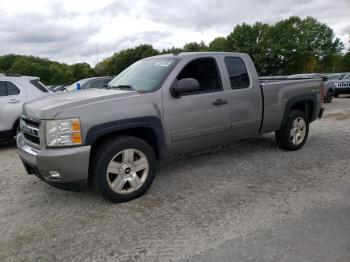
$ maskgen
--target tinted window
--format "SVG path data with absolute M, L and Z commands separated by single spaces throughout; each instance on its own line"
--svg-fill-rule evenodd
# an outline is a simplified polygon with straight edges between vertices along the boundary
M 245 88 L 249 87 L 250 83 L 249 76 L 245 65 L 242 59 L 237 57 L 226 57 L 225 60 L 226 67 L 229 75 L 232 90 L 233 89 L 238 89 Z
M 44 92 L 48 92 L 48 91 L 44 85 L 38 80 L 32 80 L 29 82 L 41 91 Z
M 108 83 L 113 79 L 108 78 L 110 79 L 105 79 L 104 82 L 104 86 L 108 85 Z
M 7 91 L 8 95 L 16 95 L 20 93 L 20 90 L 11 82 L 6 82 L 7 84 Z
M 6 82 L 2 81 L 0 81 L 0 96 L 7 96 L 6 86 Z
M 200 92 L 207 92 L 220 90 L 222 89 L 219 75 L 216 63 L 213 58 L 201 58 L 192 61 L 186 65 L 176 79 L 178 80 L 186 78 L 192 78 L 196 79 L 199 83 L 200 87 Z

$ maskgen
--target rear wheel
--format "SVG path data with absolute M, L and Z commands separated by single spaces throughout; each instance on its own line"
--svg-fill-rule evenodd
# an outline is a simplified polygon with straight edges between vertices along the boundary
M 114 202 L 122 202 L 131 200 L 140 196 L 145 193 L 152 183 L 155 175 L 155 156 L 151 147 L 144 141 L 136 137 L 122 136 L 111 140 L 109 140 L 98 149 L 94 155 L 94 160 L 95 162 L 92 167 L 92 174 L 94 177 L 94 184 L 104 197 Z
M 300 149 L 305 143 L 307 139 L 309 130 L 309 123 L 305 113 L 299 110 L 292 110 L 289 115 L 286 123 L 282 130 L 275 131 L 275 135 L 278 146 L 284 149 L 291 151 Z
M 333 98 L 333 94 L 332 91 L 328 91 L 326 96 L 325 99 L 326 104 L 327 103 L 331 103 Z

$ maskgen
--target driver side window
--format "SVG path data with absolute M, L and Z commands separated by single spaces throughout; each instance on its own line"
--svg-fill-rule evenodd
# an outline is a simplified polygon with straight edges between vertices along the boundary
M 221 80 L 216 62 L 214 58 L 200 58 L 194 60 L 190 62 L 185 66 L 177 77 L 177 81 L 186 78 L 192 78 L 196 79 L 199 83 L 200 91 L 195 93 L 212 92 L 222 90 Z

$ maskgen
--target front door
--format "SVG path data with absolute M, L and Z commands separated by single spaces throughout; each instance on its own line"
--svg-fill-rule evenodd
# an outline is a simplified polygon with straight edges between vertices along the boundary
M 230 109 L 229 105 L 225 99 L 222 83 L 215 57 L 207 57 L 190 60 L 177 76 L 175 81 L 185 78 L 194 78 L 200 83 L 200 91 L 183 95 L 179 98 L 174 98 L 169 94 L 163 94 L 164 100 L 164 115 L 168 147 L 171 153 L 181 153 L 195 151 L 227 142 L 230 127 Z

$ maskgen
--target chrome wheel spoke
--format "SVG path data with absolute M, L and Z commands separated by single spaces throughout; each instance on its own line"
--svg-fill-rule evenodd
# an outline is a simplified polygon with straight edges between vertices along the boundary
M 121 167 L 122 166 L 121 163 L 119 163 L 115 161 L 111 161 L 108 167 L 108 168 L 107 172 L 109 173 L 118 174 L 119 176 Z
M 111 185 L 112 189 L 117 192 L 121 191 L 126 182 L 123 177 L 122 175 L 118 175 L 115 179 Z
M 132 162 L 133 162 L 134 156 L 134 150 L 132 149 L 127 149 L 123 151 L 122 155 L 122 159 L 123 163 Z
M 148 162 L 146 158 L 144 157 L 142 158 L 141 158 L 133 163 L 134 165 L 135 170 L 136 172 L 146 169 L 148 166 Z
M 137 189 L 143 184 L 142 180 L 138 177 L 136 173 L 132 174 L 128 180 L 131 185 L 133 189 Z

